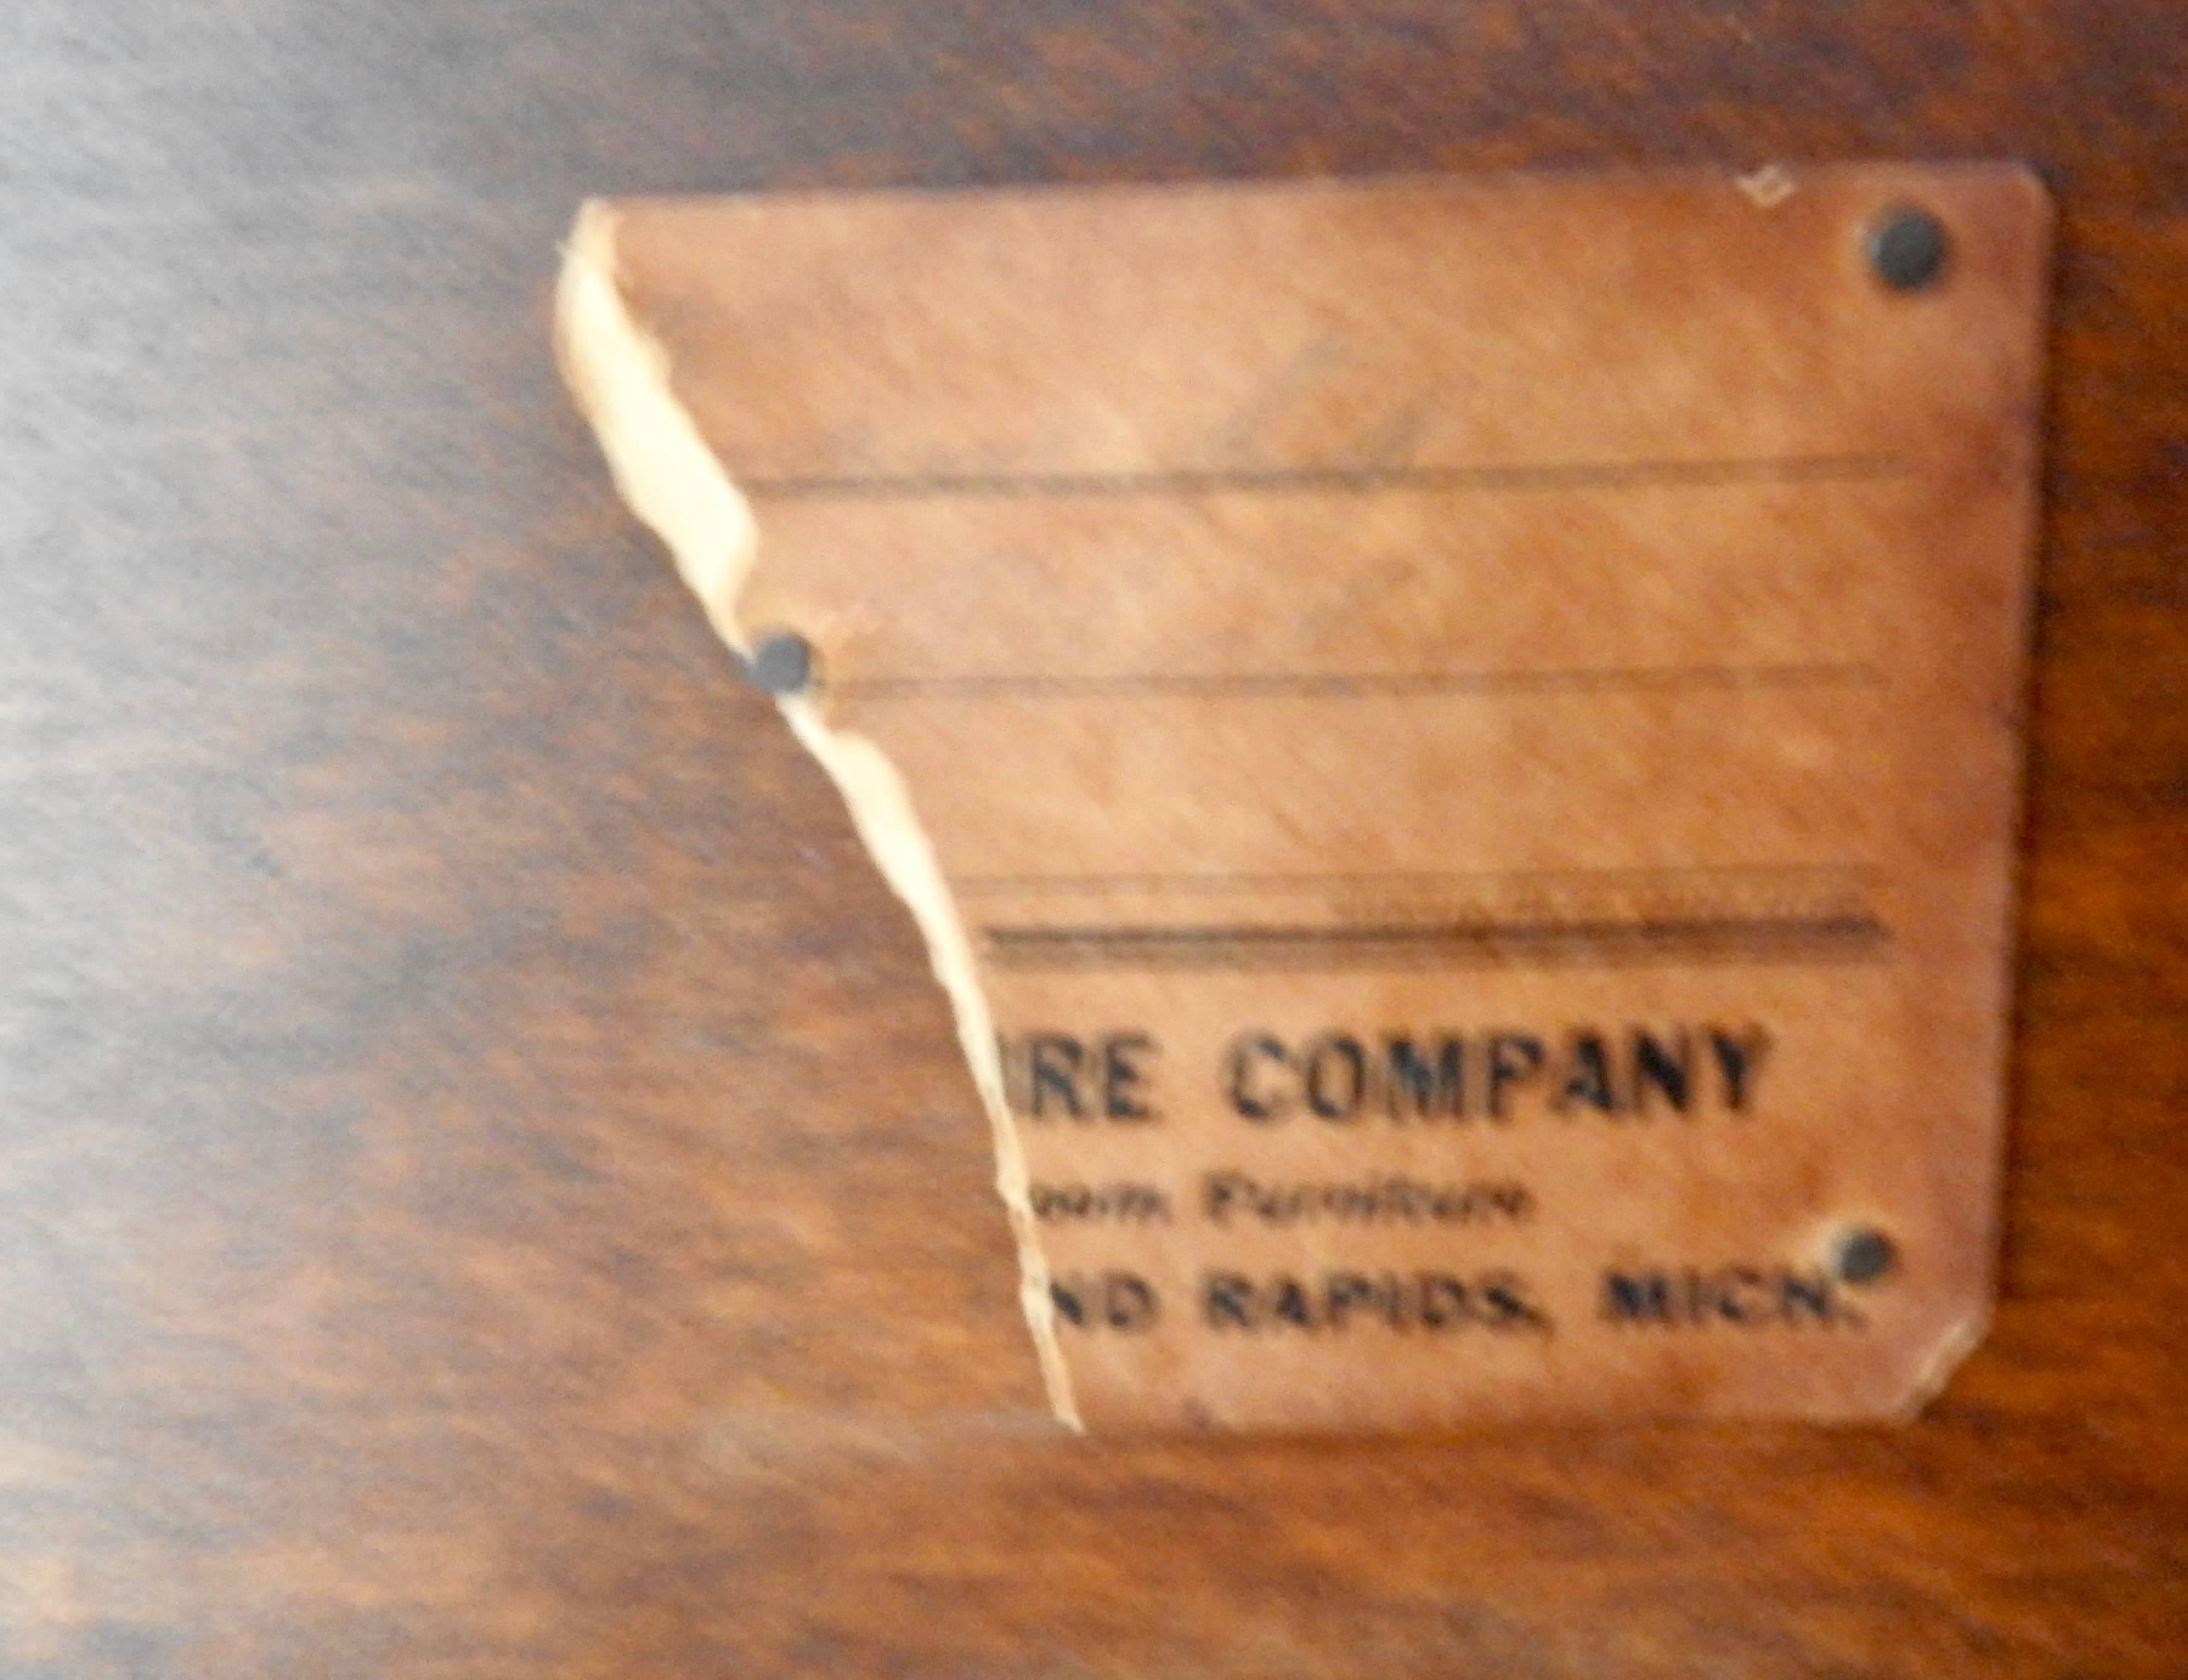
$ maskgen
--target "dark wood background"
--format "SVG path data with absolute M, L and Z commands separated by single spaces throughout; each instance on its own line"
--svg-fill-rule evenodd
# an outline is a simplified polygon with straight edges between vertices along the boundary
M 8 1676 L 2163 1674 L 2188 1672 L 2188 11 L 2174 0 L 1902 0 L 1902 3 L 961 0 L 529 0 L 529 3 L 9 0 L 0 23 L 0 1672 Z M 2064 206 L 2005 1297 L 1991 1341 L 1914 1428 L 1502 1431 L 1415 1444 L 1078 1443 L 1044 1419 L 978 1112 L 913 930 L 862 860 L 833 793 L 730 666 L 651 544 L 622 512 L 550 366 L 545 301 L 559 235 L 587 192 L 2004 154 L 2042 167 Z

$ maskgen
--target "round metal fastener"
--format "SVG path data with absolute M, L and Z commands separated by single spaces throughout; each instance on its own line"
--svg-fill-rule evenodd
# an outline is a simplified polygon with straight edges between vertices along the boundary
M 1917 206 L 1898 206 L 1886 211 L 1871 227 L 1866 248 L 1872 269 L 1883 285 L 1897 291 L 1915 291 L 1929 287 L 1943 273 L 1948 256 L 1950 241 L 1943 223 L 1931 213 Z
M 802 636 L 793 632 L 780 632 L 766 634 L 758 641 L 745 664 L 745 674 L 754 685 L 770 695 L 785 696 L 803 692 L 812 685 L 816 662 L 811 645 Z
M 1896 1246 L 1887 1234 L 1872 1228 L 1860 1228 L 1847 1233 L 1838 1243 L 1835 1264 L 1840 1278 L 1851 1284 L 1866 1284 L 1880 1281 L 1895 1267 L 1898 1257 Z

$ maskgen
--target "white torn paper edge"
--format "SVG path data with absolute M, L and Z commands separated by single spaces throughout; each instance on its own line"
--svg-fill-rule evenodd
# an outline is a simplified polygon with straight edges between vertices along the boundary
M 1774 209 L 1797 192 L 1797 183 L 1790 172 L 1774 161 L 1734 178 L 1735 186 L 1758 207 L 1766 211 Z
M 757 556 L 759 534 L 749 505 L 675 393 L 668 353 L 632 317 L 619 281 L 614 207 L 595 200 L 582 207 L 565 252 L 556 296 L 556 352 L 567 381 L 594 428 L 619 492 L 634 513 L 661 538 L 720 639 L 741 657 L 751 652 L 750 639 L 736 615 L 736 601 Z M 1056 1330 L 1055 1310 L 1029 1201 L 1028 1167 L 1010 1114 L 991 1017 L 974 969 L 969 939 L 902 776 L 871 739 L 830 726 L 811 696 L 787 695 L 776 702 L 792 730 L 831 777 L 847 803 L 856 832 L 889 886 L 907 905 L 927 942 L 933 970 L 952 1006 L 961 1041 L 993 1133 L 1000 1191 L 1015 1239 L 1021 1268 L 1021 1297 L 1052 1409 L 1071 1428 L 1081 1427 Z

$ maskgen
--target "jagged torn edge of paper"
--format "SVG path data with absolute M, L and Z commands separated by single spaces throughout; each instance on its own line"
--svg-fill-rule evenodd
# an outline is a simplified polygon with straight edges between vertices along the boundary
M 760 536 L 748 504 L 674 392 L 668 352 L 632 316 L 619 279 L 615 207 L 597 200 L 582 207 L 565 252 L 556 297 L 556 352 L 566 380 L 595 431 L 620 493 L 635 515 L 663 540 L 719 638 L 741 656 L 750 652 L 750 640 L 736 615 L 737 599 L 755 561 Z M 1026 1160 L 1006 1102 L 1002 1071 L 988 1005 L 977 978 L 967 936 L 902 776 L 871 739 L 830 726 L 812 696 L 787 696 L 777 702 L 792 732 L 820 764 L 846 800 L 856 832 L 888 884 L 909 908 L 928 943 L 933 970 L 951 1002 L 961 1044 L 993 1131 L 1000 1189 L 1021 1260 L 1021 1297 L 1052 1408 L 1065 1423 L 1080 1426 L 1057 1336 L 1047 1272 L 1030 1209 Z

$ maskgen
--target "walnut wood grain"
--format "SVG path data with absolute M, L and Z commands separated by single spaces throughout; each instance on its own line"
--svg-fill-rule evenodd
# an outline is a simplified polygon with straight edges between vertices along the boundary
M 2188 1182 L 2188 591 L 2179 501 L 2188 476 L 2188 18 L 2167 0 L 1690 8 L 1328 0 L 1090 8 L 1057 0 L 674 5 L 70 7 L 35 0 L 0 21 L 7 326 L 0 330 L 0 1668 L 12 1675 L 2172 1674 L 2187 1660 L 2188 1460 L 2175 1418 L 2188 1349 L 2180 1199 Z M 981 1123 L 912 930 L 865 865 L 833 794 L 748 691 L 611 493 L 545 354 L 553 246 L 585 193 L 1998 154 L 2037 164 L 2063 208 L 2002 1305 L 1991 1339 L 1915 1428 L 1499 1431 L 1410 1445 L 1075 1443 L 1047 1423 L 1024 1351 Z

